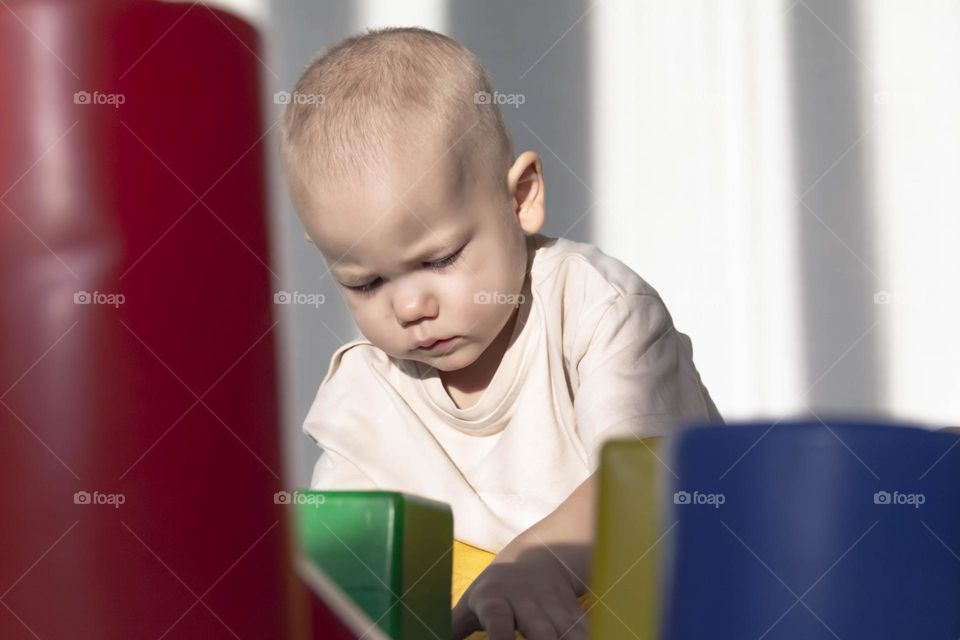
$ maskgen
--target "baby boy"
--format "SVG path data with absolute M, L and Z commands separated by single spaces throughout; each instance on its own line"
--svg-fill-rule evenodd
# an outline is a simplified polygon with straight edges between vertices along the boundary
M 494 561 L 472 583 L 453 608 L 455 639 L 483 627 L 493 640 L 512 638 L 516 628 L 528 638 L 585 638 L 583 616 L 577 600 L 587 589 L 593 531 L 594 481 L 600 446 L 606 439 L 666 434 L 693 422 L 723 422 L 693 363 L 691 339 L 677 331 L 658 293 L 627 266 L 590 245 L 540 234 L 546 216 L 544 175 L 539 154 L 528 150 L 516 156 L 487 75 L 470 51 L 440 33 L 414 28 L 370 31 L 340 42 L 315 59 L 300 76 L 281 121 L 281 157 L 289 193 L 308 240 L 316 245 L 363 336 L 336 349 L 303 428 L 323 448 L 310 484 L 313 489 L 382 489 L 408 492 L 446 502 L 453 508 L 456 540 L 496 553 Z

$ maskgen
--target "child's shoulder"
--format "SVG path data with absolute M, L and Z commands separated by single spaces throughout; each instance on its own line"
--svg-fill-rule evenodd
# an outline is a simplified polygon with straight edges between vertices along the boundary
M 327 371 L 320 385 L 321 390 L 327 386 L 329 381 L 337 374 L 338 379 L 350 378 L 354 376 L 367 378 L 372 368 L 376 369 L 388 366 L 389 356 L 366 338 L 359 338 L 346 343 L 337 348 L 331 356 Z
M 595 245 L 559 237 L 553 238 L 537 234 L 531 239 L 536 251 L 531 270 L 531 276 L 534 286 L 557 290 L 573 290 L 605 297 L 617 297 L 633 294 L 659 296 L 655 288 L 622 261 L 606 253 Z

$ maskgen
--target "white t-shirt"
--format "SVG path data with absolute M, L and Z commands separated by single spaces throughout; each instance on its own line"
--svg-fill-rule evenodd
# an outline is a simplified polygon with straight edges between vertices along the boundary
M 510 344 L 490 384 L 474 406 L 459 409 L 446 392 L 435 368 L 418 362 L 392 358 L 363 338 L 337 349 L 302 428 L 323 450 L 312 475 L 312 490 L 373 489 L 404 491 L 451 504 L 455 539 L 495 552 L 554 509 L 597 468 L 600 446 L 605 439 L 665 434 L 690 422 L 723 422 L 693 363 L 691 340 L 673 327 L 672 318 L 655 290 L 627 266 L 588 244 L 536 235 L 526 236 L 531 253 L 530 273 Z

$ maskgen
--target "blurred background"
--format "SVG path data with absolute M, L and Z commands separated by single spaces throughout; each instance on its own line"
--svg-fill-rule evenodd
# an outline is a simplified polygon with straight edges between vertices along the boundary
M 543 234 L 593 243 L 630 266 L 660 292 L 680 329 L 693 339 L 695 363 L 726 420 L 804 414 L 861 414 L 917 420 L 935 426 L 960 424 L 960 300 L 955 292 L 960 266 L 960 110 L 960 4 L 952 0 L 853 2 L 832 0 L 530 1 L 363 1 L 223 0 L 217 3 L 258 24 L 265 38 L 262 65 L 266 126 L 274 128 L 281 109 L 274 92 L 289 91 L 312 56 L 341 38 L 363 29 L 395 25 L 422 25 L 456 38 L 480 58 L 499 93 L 520 97 L 502 107 L 517 153 L 530 148 L 542 154 L 547 190 L 547 222 Z M 286 448 L 294 485 L 306 486 L 318 452 L 299 429 L 336 346 L 360 336 L 314 247 L 306 243 L 279 178 L 275 153 L 269 157 L 277 285 L 281 290 L 325 294 L 322 306 L 286 305 L 282 331 Z

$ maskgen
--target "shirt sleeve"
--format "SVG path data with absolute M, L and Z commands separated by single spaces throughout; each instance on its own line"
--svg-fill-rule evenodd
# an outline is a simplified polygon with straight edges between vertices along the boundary
M 377 489 L 376 484 L 364 468 L 360 452 L 364 451 L 365 427 L 368 423 L 368 409 L 356 400 L 357 377 L 368 373 L 358 351 L 350 348 L 356 343 L 349 343 L 337 349 L 331 357 L 329 368 L 320 386 L 302 425 L 302 432 L 318 447 L 319 457 L 314 465 L 310 485 L 311 490 L 360 490 Z
M 591 471 L 597 468 L 601 445 L 608 439 L 666 435 L 677 428 L 692 423 L 724 423 L 693 364 L 692 344 L 689 337 L 677 331 L 666 307 L 659 297 L 649 294 L 626 294 L 614 299 L 602 313 L 584 354 L 577 364 L 579 386 L 574 399 L 574 410 L 578 435 L 588 455 Z
M 310 490 L 372 490 L 377 489 L 376 484 L 353 463 L 347 458 L 330 449 L 323 449 L 317 461 L 314 466 L 310 486 Z

